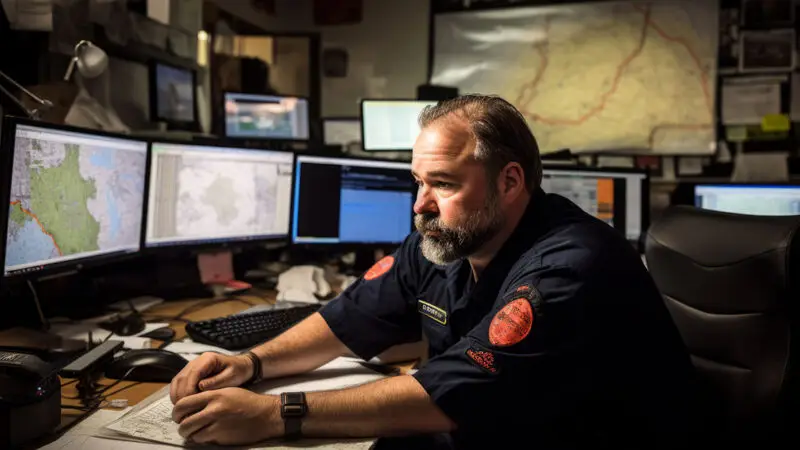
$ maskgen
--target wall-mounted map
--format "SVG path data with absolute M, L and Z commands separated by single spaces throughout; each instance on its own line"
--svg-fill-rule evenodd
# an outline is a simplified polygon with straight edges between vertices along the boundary
M 533 130 L 543 153 L 568 148 L 575 152 L 607 151 L 667 154 L 709 154 L 715 150 L 715 87 L 717 74 L 718 4 L 716 0 L 671 0 L 667 1 L 608 2 L 529 7 L 437 14 L 435 18 L 435 41 L 432 83 L 459 87 L 461 93 L 497 94 L 510 101 L 522 111 Z

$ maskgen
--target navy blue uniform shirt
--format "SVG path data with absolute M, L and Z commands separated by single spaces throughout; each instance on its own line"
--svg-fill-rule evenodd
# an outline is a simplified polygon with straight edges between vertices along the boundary
M 532 448 L 617 447 L 635 445 L 650 448 L 677 444 L 684 437 L 690 412 L 688 402 L 693 371 L 688 353 L 666 308 L 638 253 L 616 229 L 589 215 L 567 199 L 537 190 L 516 230 L 475 282 L 469 262 L 464 260 L 437 267 L 421 255 L 419 234 L 412 233 L 395 253 L 381 261 L 320 312 L 334 333 L 355 354 L 368 360 L 392 345 L 419 340 L 421 332 L 429 342 L 429 360 L 414 376 L 438 407 L 458 426 L 449 438 L 456 447 L 504 448 L 521 442 Z

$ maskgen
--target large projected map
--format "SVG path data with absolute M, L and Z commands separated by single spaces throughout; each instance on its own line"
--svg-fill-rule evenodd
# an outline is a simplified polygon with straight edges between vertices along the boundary
M 449 13 L 436 15 L 434 70 L 431 83 L 459 87 L 461 93 L 497 94 L 510 101 L 522 111 L 533 130 L 543 152 L 568 148 L 574 151 L 626 150 L 678 154 L 699 154 L 713 152 L 715 139 L 714 116 L 718 18 L 718 5 L 716 0 L 670 0 L 646 2 L 608 2 L 540 7 L 520 7 L 486 11 Z
M 6 261 L 6 268 L 128 248 L 138 248 L 141 230 L 146 149 L 128 151 L 81 143 L 71 143 L 31 138 L 17 138 L 14 155 Z

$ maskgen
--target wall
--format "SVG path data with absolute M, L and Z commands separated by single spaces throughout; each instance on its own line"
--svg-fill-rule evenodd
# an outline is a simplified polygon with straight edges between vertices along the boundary
M 349 54 L 348 74 L 343 78 L 322 78 L 322 117 L 359 116 L 358 99 L 369 97 L 389 97 L 412 98 L 416 95 L 416 86 L 427 81 L 429 0 L 364 0 L 363 19 L 359 24 L 321 27 L 313 24 L 313 0 L 276 0 L 276 14 L 272 16 L 253 10 L 248 0 L 215 0 L 218 7 L 255 25 L 274 32 L 320 32 L 323 48 L 345 48 Z

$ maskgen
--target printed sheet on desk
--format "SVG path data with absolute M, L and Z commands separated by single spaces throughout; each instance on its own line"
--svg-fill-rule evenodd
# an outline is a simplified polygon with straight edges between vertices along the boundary
M 116 439 L 145 441 L 163 443 L 175 446 L 185 446 L 185 441 L 178 433 L 178 426 L 171 418 L 172 406 L 169 396 L 169 386 L 166 386 L 143 401 L 122 417 L 107 425 L 99 432 L 97 436 Z M 266 381 L 252 388 L 256 392 L 275 395 L 288 391 L 302 391 L 307 392 L 345 388 L 377 380 L 384 376 L 362 366 L 355 358 L 339 358 L 314 371 L 302 375 Z M 308 439 L 292 443 L 275 442 L 274 446 L 259 444 L 248 448 L 265 448 L 274 449 L 308 447 L 339 449 L 369 449 L 373 440 L 343 440 L 337 441 Z

